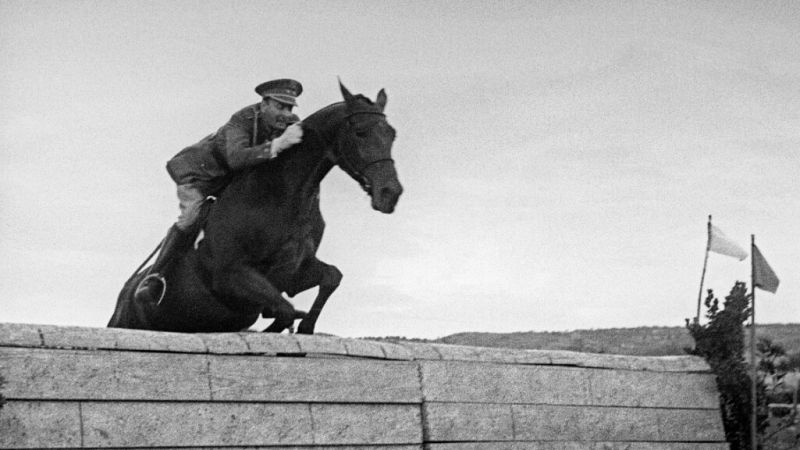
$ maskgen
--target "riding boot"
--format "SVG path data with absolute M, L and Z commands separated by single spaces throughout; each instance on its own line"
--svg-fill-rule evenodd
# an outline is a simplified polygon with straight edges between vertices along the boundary
M 191 236 L 191 233 L 180 229 L 174 224 L 169 230 L 163 241 L 158 257 L 152 266 L 147 276 L 141 280 L 134 294 L 134 299 L 139 302 L 153 303 L 160 304 L 166 291 L 166 280 L 163 275 L 169 271 L 173 263 L 183 252 Z

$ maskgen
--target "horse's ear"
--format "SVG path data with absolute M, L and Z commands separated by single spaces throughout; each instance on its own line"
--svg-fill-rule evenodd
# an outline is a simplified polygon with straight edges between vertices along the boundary
M 339 78 L 339 83 L 340 89 L 345 101 L 348 105 L 353 103 L 354 99 L 354 97 L 349 91 L 342 83 L 340 79 Z
M 383 112 L 387 103 L 387 96 L 384 89 L 381 89 L 378 94 L 377 96 L 376 103 L 380 108 L 381 112 Z

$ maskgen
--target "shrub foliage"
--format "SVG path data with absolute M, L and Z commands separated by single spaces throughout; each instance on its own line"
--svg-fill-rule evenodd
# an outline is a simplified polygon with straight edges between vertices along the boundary
M 745 283 L 737 281 L 724 301 L 722 308 L 710 289 L 705 300 L 708 323 L 704 325 L 687 321 L 687 327 L 695 342 L 695 348 L 686 350 L 691 354 L 704 357 L 715 375 L 720 395 L 722 416 L 727 440 L 731 446 L 731 450 L 745 450 L 751 448 L 751 381 L 748 364 L 744 361 L 745 349 L 744 323 L 749 319 L 751 311 L 749 297 Z M 759 383 L 757 397 L 759 401 L 758 416 L 758 431 L 762 433 L 766 425 L 766 405 L 762 404 L 764 397 L 764 383 Z

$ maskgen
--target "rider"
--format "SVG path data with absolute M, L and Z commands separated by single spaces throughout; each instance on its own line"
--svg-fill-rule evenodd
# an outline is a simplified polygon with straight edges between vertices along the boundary
M 289 147 L 301 142 L 303 135 L 298 116 L 292 113 L 292 108 L 297 106 L 296 98 L 302 93 L 302 85 L 297 81 L 290 79 L 277 79 L 260 84 L 254 89 L 262 98 L 261 102 L 244 108 L 236 113 L 215 133 L 184 149 L 167 162 L 167 170 L 177 185 L 180 215 L 163 240 L 160 252 L 149 273 L 138 285 L 134 295 L 137 301 L 160 302 L 166 289 L 166 281 L 163 275 L 184 249 L 188 247 L 198 231 L 192 228 L 199 216 L 201 207 L 207 197 L 218 193 L 227 183 L 232 172 L 270 160 Z

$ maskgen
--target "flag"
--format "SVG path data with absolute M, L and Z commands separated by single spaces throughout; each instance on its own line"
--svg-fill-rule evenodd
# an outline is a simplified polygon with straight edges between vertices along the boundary
M 779 279 L 769 265 L 760 252 L 757 246 L 753 243 L 752 247 L 753 261 L 753 285 L 769 292 L 775 293 L 779 284 Z
M 741 261 L 748 257 L 748 253 L 738 245 L 727 237 L 720 229 L 715 226 L 709 224 L 709 250 L 721 254 L 737 258 Z

